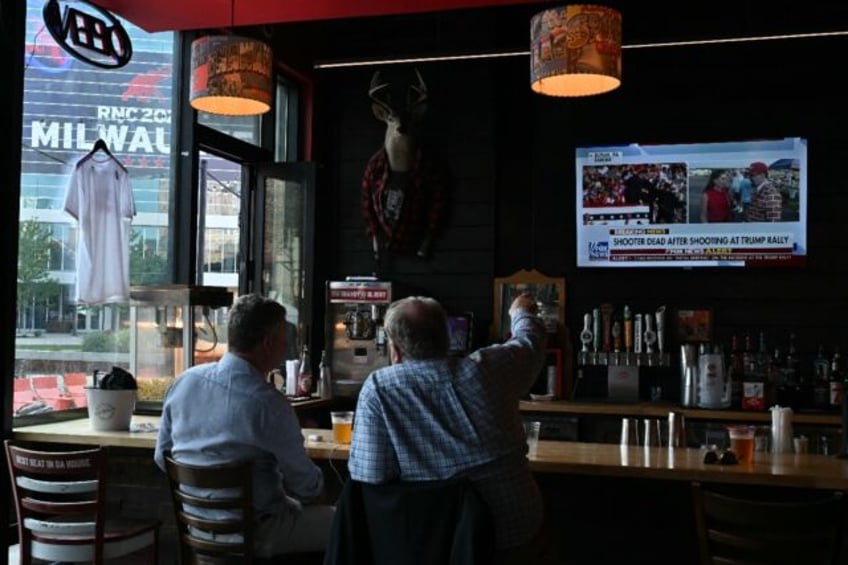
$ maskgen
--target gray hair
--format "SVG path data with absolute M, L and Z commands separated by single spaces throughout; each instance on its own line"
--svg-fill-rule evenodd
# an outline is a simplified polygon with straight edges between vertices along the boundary
M 272 299 L 254 294 L 241 295 L 236 301 L 229 312 L 228 329 L 228 345 L 230 350 L 241 352 L 249 352 L 256 348 L 268 334 L 269 334 L 286 321 L 286 310 L 282 305 Z
M 426 297 L 409 297 L 394 302 L 388 309 L 385 316 L 384 326 L 387 336 L 405 359 L 420 360 L 446 357 L 448 353 L 449 339 L 446 312 L 436 300 Z

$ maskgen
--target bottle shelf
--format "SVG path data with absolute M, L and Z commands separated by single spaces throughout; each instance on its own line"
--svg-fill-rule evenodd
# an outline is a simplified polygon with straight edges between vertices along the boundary
M 688 419 L 709 421 L 771 422 L 771 413 L 767 411 L 760 412 L 736 410 L 713 410 L 693 408 L 685 408 L 673 403 L 642 402 L 629 404 L 606 402 L 580 402 L 556 400 L 550 401 L 530 401 L 521 400 L 519 406 L 521 412 L 538 412 L 574 415 L 598 415 L 648 417 L 666 417 L 671 411 L 681 413 Z M 797 424 L 832 426 L 841 426 L 841 416 L 837 413 L 819 413 L 797 412 L 793 414 L 793 422 Z

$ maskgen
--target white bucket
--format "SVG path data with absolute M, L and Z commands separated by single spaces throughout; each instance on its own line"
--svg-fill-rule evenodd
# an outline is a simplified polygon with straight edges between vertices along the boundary
M 137 390 L 115 390 L 91 388 L 85 388 L 88 407 L 88 412 L 91 429 L 105 431 L 129 431 L 131 418 L 135 407 L 136 395 Z

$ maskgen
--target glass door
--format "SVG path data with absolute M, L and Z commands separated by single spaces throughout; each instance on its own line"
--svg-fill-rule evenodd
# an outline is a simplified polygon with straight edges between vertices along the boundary
M 314 231 L 314 199 L 315 167 L 312 163 L 288 163 L 256 166 L 250 204 L 241 224 L 253 234 L 243 239 L 249 241 L 250 248 L 243 250 L 245 276 L 241 277 L 243 292 L 256 292 L 279 301 L 286 309 L 290 327 L 288 359 L 296 359 L 300 346 L 310 341 L 312 303 Z

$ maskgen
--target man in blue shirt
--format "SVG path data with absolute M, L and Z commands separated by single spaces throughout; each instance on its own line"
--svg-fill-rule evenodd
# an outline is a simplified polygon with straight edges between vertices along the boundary
M 255 512 L 258 522 L 255 532 L 255 548 L 258 556 L 264 557 L 291 552 L 324 550 L 333 516 L 333 507 L 301 504 L 323 493 L 323 473 L 306 454 L 301 430 L 295 413 L 282 394 L 266 381 L 266 375 L 282 363 L 287 348 L 286 313 L 284 307 L 270 299 L 251 294 L 240 297 L 230 310 L 228 326 L 228 352 L 219 361 L 190 368 L 172 384 L 165 396 L 159 433 L 154 458 L 160 468 L 165 469 L 164 452 L 170 450 L 175 460 L 193 465 L 214 465 L 246 460 L 254 461 L 253 491 Z M 214 497 L 216 492 L 210 491 L 198 495 Z
M 430 298 L 412 297 L 396 301 L 387 311 L 384 322 L 392 365 L 373 372 L 365 382 L 358 398 L 348 466 L 352 480 L 375 484 L 394 481 L 442 480 L 462 476 L 468 476 L 491 510 L 495 521 L 497 548 L 501 550 L 527 545 L 539 533 L 543 518 L 542 499 L 526 458 L 527 447 L 518 406 L 519 399 L 528 392 L 544 362 L 545 329 L 542 320 L 536 316 L 537 306 L 534 298 L 526 294 L 515 299 L 510 308 L 512 338 L 504 343 L 483 348 L 463 358 L 449 357 L 446 315 L 439 303 Z

